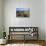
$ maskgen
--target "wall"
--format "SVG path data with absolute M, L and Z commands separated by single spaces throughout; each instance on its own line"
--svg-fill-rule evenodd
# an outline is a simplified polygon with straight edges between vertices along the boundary
M 45 41 L 46 39 L 46 0 L 45 1 Z
M 33 17 L 31 21 L 33 26 L 34 25 L 35 25 L 39 27 L 39 38 L 41 39 L 45 39 L 45 7 L 44 0 L 34 0 L 36 1 L 33 0 L 33 15 L 34 19 Z
M 0 0 L 0 39 L 2 36 L 2 0 Z
M 42 0 L 19 0 L 21 1 L 15 0 L 4 0 L 4 20 L 5 32 L 6 30 L 8 36 L 9 32 L 9 27 L 11 26 L 15 27 L 13 26 L 17 27 L 15 26 L 34 26 L 39 27 L 39 39 L 43 39 L 44 41 L 45 37 L 45 29 L 44 31 L 45 28 L 45 23 L 44 25 L 45 21 L 44 17 L 45 19 L 44 13 L 45 15 L 44 10 L 45 12 L 44 7 L 44 1 Z M 16 8 L 30 8 L 31 9 L 32 7 L 32 15 L 29 16 L 31 17 L 27 18 L 16 18 Z M 31 12 L 29 13 L 31 14 Z

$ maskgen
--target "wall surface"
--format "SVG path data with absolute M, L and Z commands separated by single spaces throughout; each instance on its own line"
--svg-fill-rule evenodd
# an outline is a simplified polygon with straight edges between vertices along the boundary
M 19 0 L 21 1 L 15 0 L 4 0 L 4 20 L 5 32 L 6 30 L 8 36 L 9 32 L 9 28 L 10 26 L 14 27 L 18 26 L 16 27 L 20 26 L 18 27 L 25 26 L 23 27 L 27 26 L 25 27 L 29 26 L 32 27 L 36 26 L 34 27 L 39 27 L 39 39 L 43 39 L 44 41 L 45 37 L 45 15 L 44 4 L 44 0 Z M 31 9 L 32 7 L 32 11 L 30 10 L 30 17 L 28 18 L 17 18 L 16 15 L 16 8 L 30 8 Z M 31 13 L 32 12 L 32 15 Z
M 2 0 L 0 0 L 0 39 L 2 36 Z
M 46 39 L 46 0 L 45 1 L 45 41 Z

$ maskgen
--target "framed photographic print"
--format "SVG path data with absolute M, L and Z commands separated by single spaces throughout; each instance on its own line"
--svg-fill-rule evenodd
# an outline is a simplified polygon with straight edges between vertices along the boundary
M 30 15 L 30 8 L 16 8 L 16 17 L 29 17 Z

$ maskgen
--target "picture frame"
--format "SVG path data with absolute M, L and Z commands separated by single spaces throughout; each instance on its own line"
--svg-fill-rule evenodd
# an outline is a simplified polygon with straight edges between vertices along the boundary
M 16 8 L 16 17 L 30 17 L 30 8 Z

